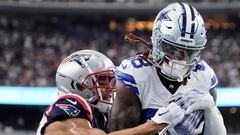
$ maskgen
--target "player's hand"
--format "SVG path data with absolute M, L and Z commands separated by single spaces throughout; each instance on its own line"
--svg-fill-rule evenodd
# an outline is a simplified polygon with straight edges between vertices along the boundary
M 203 112 L 201 111 L 195 111 L 189 114 L 190 115 L 185 115 L 185 116 L 181 122 L 174 127 L 174 128 L 178 134 L 179 133 L 186 135 L 191 135 L 196 133 L 196 129 L 199 124 L 200 121 L 203 115 Z
M 197 110 L 203 110 L 205 114 L 206 113 L 209 112 L 214 105 L 215 105 L 213 97 L 209 94 L 211 93 L 204 93 L 201 91 L 196 89 L 192 89 L 192 90 L 181 92 L 174 95 L 170 98 L 170 101 L 174 101 L 184 109 L 186 110 L 186 115 L 188 115 L 193 112 Z
M 199 95 L 199 99 L 194 103 L 186 108 L 186 114 L 189 114 L 194 111 L 199 110 L 204 110 L 204 113 L 207 113 L 211 111 L 211 110 L 215 105 L 213 97 L 209 94 L 211 93 L 209 93 L 205 94 Z
M 180 122 L 181 122 L 184 117 L 185 113 L 185 112 L 181 107 L 176 104 L 176 103 L 173 102 L 171 103 L 166 107 L 163 107 L 159 109 L 158 110 L 154 116 L 154 117 L 150 118 L 153 119 L 151 120 L 158 124 L 165 123 L 169 124 L 172 128 L 173 127 L 179 123 Z

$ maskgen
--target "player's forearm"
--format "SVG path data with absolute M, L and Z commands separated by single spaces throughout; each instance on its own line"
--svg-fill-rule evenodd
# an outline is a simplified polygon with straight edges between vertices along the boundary
M 204 116 L 205 120 L 205 124 L 204 135 L 226 135 L 227 133 L 226 134 L 226 129 L 224 123 L 221 113 L 219 111 L 215 105 L 214 108 L 210 109 L 212 110 L 208 112 L 205 112 Z
M 164 123 L 162 124 L 157 124 L 154 122 L 150 120 L 150 121 L 147 122 L 136 127 L 132 128 L 130 128 L 118 131 L 113 132 L 108 135 L 144 135 L 157 132 L 157 131 L 161 131 L 162 130 L 169 125 Z
M 116 131 L 123 129 L 132 128 L 138 126 L 139 124 L 140 119 L 141 115 L 141 104 L 139 98 L 127 88 L 123 87 L 119 87 L 121 88 L 118 88 L 116 96 L 111 110 L 111 116 L 109 122 L 109 128 L 111 132 Z
M 129 113 L 126 113 L 121 116 L 117 117 L 113 119 L 112 117 L 110 120 L 110 130 L 111 132 L 125 129 L 130 128 L 131 128 L 135 127 L 139 125 L 139 120 L 134 118 L 136 117 L 134 116 L 129 117 L 131 116 L 129 116 L 130 114 L 128 116 L 124 115 Z
M 109 123 L 110 130 L 111 132 L 120 130 L 124 129 L 131 128 L 135 127 L 139 125 L 140 113 L 141 112 L 140 109 L 134 109 L 134 107 L 129 107 L 124 109 L 120 107 L 120 109 L 117 109 L 118 111 L 113 110 L 118 107 L 114 106 L 113 107 L 110 119 L 110 125 Z

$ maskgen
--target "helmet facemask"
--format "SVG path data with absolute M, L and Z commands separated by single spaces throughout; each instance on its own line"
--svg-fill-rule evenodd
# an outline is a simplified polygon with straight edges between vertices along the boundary
M 192 67 L 196 65 L 199 59 L 202 52 L 202 48 L 189 48 L 183 45 L 178 45 L 174 43 L 169 42 L 165 40 L 164 41 L 164 37 L 159 31 L 155 33 L 154 33 L 155 38 L 152 37 L 153 49 L 151 50 L 150 57 L 150 61 L 155 67 L 160 68 L 161 72 L 162 73 L 166 76 L 168 80 L 176 81 L 176 80 L 180 82 L 184 80 L 182 79 L 186 77 L 190 74 Z
M 90 74 L 83 80 L 82 85 L 86 90 L 88 90 L 92 91 L 93 95 L 88 101 L 94 107 L 98 108 L 101 112 L 105 112 L 109 111 L 114 100 L 115 85 L 114 72 L 113 70 L 104 70 L 106 71 L 98 72 Z

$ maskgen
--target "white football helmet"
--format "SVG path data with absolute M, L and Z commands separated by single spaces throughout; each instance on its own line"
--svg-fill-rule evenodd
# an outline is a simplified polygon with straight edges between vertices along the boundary
M 157 17 L 155 19 L 153 28 L 152 33 L 152 48 L 150 52 L 150 62 L 156 67 L 160 68 L 161 72 L 167 79 L 181 82 L 184 78 L 188 76 L 192 68 L 192 67 L 196 65 L 205 46 L 207 40 L 206 37 L 206 31 L 203 20 L 201 16 L 198 12 L 193 6 L 183 3 L 174 3 L 169 5 L 158 13 Z
M 59 95 L 71 93 L 80 95 L 82 97 L 87 101 L 94 107 L 98 109 L 102 112 L 108 112 L 111 108 L 113 100 L 113 94 L 115 90 L 114 69 L 115 67 L 111 60 L 101 53 L 96 51 L 90 50 L 82 50 L 73 53 L 63 60 L 59 66 L 57 70 L 56 77 L 56 84 L 59 91 Z

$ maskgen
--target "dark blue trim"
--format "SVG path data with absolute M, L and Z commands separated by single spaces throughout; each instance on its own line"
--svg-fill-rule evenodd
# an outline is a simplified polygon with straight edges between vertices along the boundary
M 139 91 L 138 88 L 131 85 L 124 85 L 127 87 L 135 94 L 139 95 Z
M 120 78 L 115 77 L 115 80 L 122 85 L 123 85 L 127 84 Z
M 217 81 L 217 77 L 214 75 L 211 79 L 211 87 L 215 85 L 216 85 Z
M 185 37 L 186 29 L 187 24 L 186 17 L 187 17 L 186 14 L 186 10 L 183 4 L 184 3 L 180 3 L 180 4 L 182 7 L 183 12 L 182 17 L 183 15 L 182 19 L 183 17 L 182 24 L 182 31 L 181 36 L 184 37 Z
M 203 63 L 198 63 L 197 65 L 193 67 L 192 71 L 195 72 L 200 71 L 204 71 L 206 68 Z
M 116 71 L 115 72 L 115 76 L 119 79 L 123 79 L 121 80 L 126 81 L 132 83 L 132 84 L 136 84 L 136 82 L 133 76 L 130 75 L 122 72 L 118 70 Z
M 129 60 L 136 59 L 137 57 L 138 56 L 133 56 L 126 59 Z
M 147 109 L 143 109 L 142 112 L 141 123 L 145 123 L 146 121 L 150 119 L 154 116 L 158 109 L 148 108 Z
M 138 88 L 129 84 L 126 84 L 122 79 L 118 78 L 115 79 L 122 85 L 128 88 L 135 94 L 139 95 L 139 93 Z
M 191 27 L 191 32 L 190 39 L 193 39 L 194 37 L 195 23 L 192 23 Z M 189 5 L 191 13 L 192 18 L 192 22 L 195 20 L 195 16 L 193 7 L 190 5 Z
M 149 63 L 145 61 L 145 63 L 143 59 L 132 59 L 131 62 L 134 68 L 140 68 L 150 66 L 150 64 Z M 136 63 L 138 60 L 139 63 L 138 64 Z

